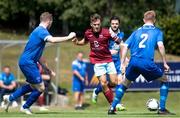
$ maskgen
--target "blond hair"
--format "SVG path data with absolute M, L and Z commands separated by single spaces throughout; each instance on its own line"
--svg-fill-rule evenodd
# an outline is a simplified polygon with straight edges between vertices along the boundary
M 40 16 L 40 22 L 43 22 L 49 20 L 53 20 L 52 16 L 53 15 L 48 12 L 43 12 Z
M 151 10 L 144 13 L 144 20 L 150 20 L 154 21 L 156 18 L 156 14 L 154 10 Z

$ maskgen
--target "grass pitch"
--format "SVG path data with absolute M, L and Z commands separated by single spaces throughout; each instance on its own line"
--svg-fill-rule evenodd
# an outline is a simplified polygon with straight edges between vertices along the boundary
M 46 112 L 41 112 L 36 108 L 33 109 L 35 114 L 28 116 L 22 113 L 17 110 L 14 110 L 7 113 L 3 112 L 1 112 L 0 117 L 5 118 L 27 118 L 25 117 L 32 118 L 110 118 L 108 117 L 117 118 L 156 118 L 160 117 L 173 118 L 180 118 L 180 111 L 176 110 L 172 112 L 176 112 L 176 115 L 161 116 L 156 114 L 156 112 L 150 112 L 145 109 L 139 108 L 128 108 L 128 110 L 126 111 L 117 112 L 117 115 L 107 115 L 107 108 L 103 107 L 95 109 L 88 109 L 81 111 L 75 111 L 74 109 L 70 109 L 54 108 L 50 108 L 50 111 Z
M 37 107 L 33 107 L 32 111 L 33 109 L 34 114 L 30 116 L 28 116 L 20 112 L 19 113 L 19 108 L 13 109 L 11 108 L 8 113 L 4 112 L 1 108 L 0 113 L 0 118 L 27 118 L 25 117 L 32 118 L 157 118 L 161 117 L 170 118 L 180 118 L 180 93 L 178 92 L 171 92 L 169 93 L 169 97 L 167 103 L 167 108 L 174 113 L 176 113 L 176 115 L 172 115 L 164 116 L 156 114 L 156 112 L 151 112 L 147 110 L 146 105 L 145 106 L 146 102 L 149 98 L 154 98 L 158 99 L 159 93 L 160 92 L 148 92 L 144 93 L 140 92 L 129 92 L 125 94 L 122 103 L 127 107 L 127 111 L 119 111 L 118 110 L 117 115 L 107 115 L 107 111 L 109 106 L 105 99 L 103 95 L 101 94 L 98 99 L 99 100 L 97 104 L 92 104 L 90 100 L 90 93 L 87 93 L 85 99 L 86 97 L 86 106 L 87 106 L 85 110 L 74 110 L 72 103 L 68 106 L 63 108 L 59 106 L 52 107 L 52 106 L 48 109 L 51 111 L 45 112 L 40 112 L 38 108 Z

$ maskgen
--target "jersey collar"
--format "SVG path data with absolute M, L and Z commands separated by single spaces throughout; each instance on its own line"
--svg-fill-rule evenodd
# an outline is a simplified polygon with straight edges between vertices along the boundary
M 46 26 L 44 24 L 40 23 L 39 26 L 41 26 L 46 29 Z
M 150 23 L 146 23 L 142 26 L 154 26 L 154 24 Z

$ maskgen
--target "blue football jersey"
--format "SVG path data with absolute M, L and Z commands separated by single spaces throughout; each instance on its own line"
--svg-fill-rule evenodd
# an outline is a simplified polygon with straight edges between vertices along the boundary
M 119 52 L 117 54 L 113 54 L 112 57 L 113 61 L 116 60 L 120 59 L 120 45 L 119 45 L 116 43 L 115 42 L 113 39 L 110 39 L 109 42 L 109 50 L 116 50 Z M 124 32 L 119 32 L 117 35 L 121 41 L 124 37 Z
M 13 74 L 11 73 L 8 75 L 7 76 L 4 72 L 0 74 L 0 80 L 1 82 L 2 80 L 4 85 L 9 85 L 14 81 L 16 80 Z
M 125 41 L 125 43 L 128 47 L 129 48 L 131 53 L 131 57 L 136 57 L 148 59 L 153 60 L 154 58 L 154 54 L 156 46 L 157 48 L 157 43 L 160 41 L 164 42 L 163 41 L 163 35 L 162 31 L 158 28 L 154 26 L 149 24 L 146 24 L 144 25 L 137 30 L 133 32 L 129 38 Z
M 40 25 L 35 29 L 34 29 L 32 33 L 30 34 L 28 42 L 26 45 L 24 50 L 20 58 L 19 63 L 20 65 L 31 64 L 36 64 L 39 60 L 43 52 L 44 46 L 45 48 L 46 41 L 49 36 L 51 36 L 48 31 L 47 29 Z
M 86 76 L 86 67 L 87 67 L 85 62 L 77 60 L 74 60 L 72 63 L 72 70 L 75 71 L 75 70 L 79 72 L 81 76 L 85 78 Z M 82 81 L 75 75 L 73 75 L 73 81 Z

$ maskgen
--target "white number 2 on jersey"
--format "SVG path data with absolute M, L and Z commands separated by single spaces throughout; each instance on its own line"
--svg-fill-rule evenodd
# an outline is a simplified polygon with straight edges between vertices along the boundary
M 148 39 L 148 34 L 141 34 L 140 38 L 142 38 L 142 40 L 139 44 L 139 48 L 145 48 L 147 46 L 143 43 Z

